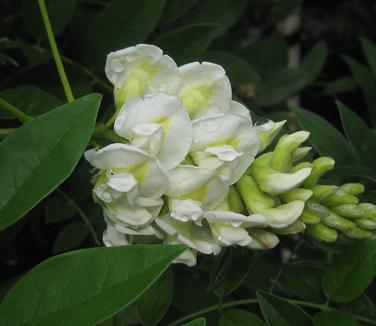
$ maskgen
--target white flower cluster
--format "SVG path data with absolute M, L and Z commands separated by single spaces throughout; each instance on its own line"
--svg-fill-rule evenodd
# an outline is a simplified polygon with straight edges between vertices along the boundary
M 252 163 L 261 146 L 265 147 L 263 133 L 271 133 L 280 128 L 270 122 L 263 127 L 254 127 L 248 109 L 241 104 L 232 100 L 231 84 L 223 68 L 219 65 L 207 62 L 194 62 L 178 67 L 172 59 L 155 46 L 142 44 L 108 54 L 105 72 L 114 86 L 115 104 L 118 112 L 114 125 L 115 132 L 124 139 L 124 143 L 114 143 L 103 148 L 90 150 L 85 153 L 86 159 L 99 170 L 95 178 L 94 197 L 103 207 L 107 228 L 102 239 L 107 247 L 132 243 L 148 243 L 158 240 L 168 244 L 183 243 L 189 248 L 176 260 L 190 266 L 195 265 L 197 252 L 208 254 L 218 254 L 223 246 L 239 245 L 254 248 L 272 247 L 278 243 L 278 238 L 271 232 L 261 229 L 268 226 L 268 220 L 261 214 L 244 215 L 230 210 L 228 201 L 229 187 L 237 182 Z

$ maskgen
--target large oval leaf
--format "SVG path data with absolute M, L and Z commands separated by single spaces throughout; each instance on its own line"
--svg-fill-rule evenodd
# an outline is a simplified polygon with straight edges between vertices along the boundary
M 345 250 L 331 262 L 324 274 L 323 279 L 323 286 L 324 292 L 329 299 L 336 302 L 348 302 L 360 296 L 373 280 L 376 275 L 376 241 L 359 241 Z
M 290 303 L 283 299 L 265 292 L 257 292 L 257 297 L 259 300 L 259 304 L 262 311 L 263 315 L 269 326 L 307 326 L 311 325 L 311 319 L 309 315 L 304 312 L 300 307 L 294 304 Z
M 310 132 L 309 140 L 312 145 L 320 155 L 327 155 L 333 157 L 338 164 L 350 164 L 356 162 L 356 159 L 352 148 L 343 135 L 332 125 L 327 121 L 318 115 L 312 112 L 303 109 L 293 108 L 292 111 L 301 128 Z
M 0 187 L 1 191 L 0 202 L 0 230 L 18 220 L 70 175 L 81 156 L 92 134 L 101 97 L 99 94 L 92 94 L 53 110 L 31 121 L 18 129 L 4 140 L 0 145 Z
M 93 248 L 75 251 L 48 259 L 36 267 L 27 274 L 13 287 L 5 298 L 0 308 L 0 325 L 5 326 L 23 325 L 34 326 L 61 326 L 65 325 L 76 326 L 89 326 L 94 325 L 108 318 L 123 309 L 138 297 L 154 282 L 173 260 L 184 250 L 184 246 L 154 245 L 136 245 L 108 248 Z

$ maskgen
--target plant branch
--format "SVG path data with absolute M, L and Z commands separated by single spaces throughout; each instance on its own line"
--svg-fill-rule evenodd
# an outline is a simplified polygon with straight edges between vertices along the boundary
M 51 49 L 56 65 L 66 96 L 68 102 L 72 102 L 74 99 L 72 91 L 64 69 L 64 68 L 57 46 L 50 21 L 47 10 L 46 5 L 44 0 L 38 0 L 39 5 L 44 24 L 47 34 Z
M 75 202 L 72 198 L 69 197 L 66 193 L 59 189 L 57 189 L 56 192 L 67 200 L 69 204 L 70 205 L 75 209 L 83 221 L 84 223 L 88 228 L 96 245 L 100 246 L 101 244 L 92 225 L 91 225 L 90 221 L 88 217 L 82 210 Z
M 222 303 L 220 307 L 218 304 L 202 309 L 190 314 L 183 317 L 167 325 L 168 326 L 175 326 L 210 312 L 219 310 L 219 307 L 223 309 L 241 305 L 252 304 L 257 304 L 260 302 L 255 297 L 251 299 L 244 299 Z M 318 304 L 299 300 L 283 299 L 290 303 L 304 307 L 307 307 L 319 310 L 326 311 L 341 311 L 341 310 L 328 306 L 324 304 Z M 350 315 L 360 321 L 367 323 L 371 325 L 376 325 L 376 320 L 366 317 L 351 313 L 347 313 Z
M 3 129 L 0 129 L 0 139 L 4 139 L 5 138 L 17 129 L 15 128 L 7 128 Z
M 7 112 L 18 119 L 20 122 L 25 123 L 33 119 L 32 117 L 26 114 L 11 104 L 7 102 L 0 98 L 0 109 L 1 109 Z

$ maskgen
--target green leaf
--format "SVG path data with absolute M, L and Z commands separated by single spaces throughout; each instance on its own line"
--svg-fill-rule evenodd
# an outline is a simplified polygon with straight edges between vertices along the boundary
M 137 303 L 137 307 L 140 318 L 142 322 L 146 325 L 156 325 L 164 315 L 168 309 L 171 303 L 173 295 L 173 274 L 171 269 L 169 269 L 138 299 Z
M 291 68 L 282 68 L 269 73 L 265 82 L 260 85 L 256 90 L 256 94 L 255 101 L 256 105 L 263 106 L 268 106 L 276 104 L 281 102 L 296 94 L 300 90 L 309 84 L 312 80 L 311 76 L 305 69 L 299 68 L 289 69 Z
M 332 301 L 342 303 L 351 301 L 360 296 L 370 284 L 376 276 L 376 241 L 364 241 L 358 241 L 353 245 L 342 252 L 339 256 L 335 257 L 326 270 L 323 277 L 323 289 L 326 296 Z
M 376 309 L 373 303 L 367 295 L 363 293 L 361 296 L 354 300 L 348 303 L 341 306 L 341 309 L 353 314 L 358 314 L 356 315 L 364 316 L 376 319 Z
M 353 77 L 342 77 L 344 78 L 335 79 L 337 80 L 327 82 L 322 84 L 324 86 L 323 93 L 329 94 L 331 95 L 335 95 L 342 92 L 349 92 L 354 90 L 356 86 L 356 83 Z
M 223 315 L 222 314 L 219 320 L 219 326 L 266 326 L 265 322 L 255 315 L 248 312 L 244 310 L 238 309 L 227 310 Z
M 181 246 L 159 245 L 134 245 L 108 248 L 93 248 L 76 251 L 47 259 L 28 273 L 12 288 L 3 301 L 0 310 L 0 325 L 5 326 L 23 325 L 36 326 L 66 325 L 77 326 L 90 326 L 100 323 L 126 307 L 141 295 L 161 274 L 176 257 L 184 251 L 185 247 Z
M 361 64 L 352 58 L 348 56 L 342 56 L 351 71 L 357 83 L 360 87 L 364 95 L 367 105 L 369 115 L 371 119 L 373 125 L 376 125 L 376 86 L 375 79 L 371 72 L 367 67 Z
M 228 267 L 226 267 L 226 271 L 219 270 L 219 273 L 225 273 L 225 275 L 218 285 L 215 286 L 214 291 L 219 297 L 224 297 L 228 295 L 238 288 L 246 278 L 249 272 L 251 266 L 252 258 L 252 254 L 249 250 L 242 248 L 230 248 L 227 257 L 227 262 L 223 264 Z
M 31 121 L 19 128 L 0 143 L 0 186 L 2 193 L 0 200 L 0 230 L 18 220 L 46 196 L 55 189 L 71 174 L 82 154 L 92 134 L 101 97 L 99 94 L 92 94 L 53 110 Z
M 341 121 L 347 137 L 351 143 L 357 155 L 359 160 L 363 165 L 367 166 L 376 170 L 376 136 L 364 121 L 354 112 L 342 103 L 336 100 L 337 107 L 340 115 Z
M 196 16 L 192 18 L 192 23 L 214 23 L 220 25 L 222 30 L 226 30 L 233 26 L 237 22 L 244 12 L 247 6 L 248 0 L 238 0 L 234 2 L 233 0 L 208 0 L 201 4 L 200 10 Z
M 284 100 L 297 93 L 305 87 L 312 83 L 319 75 L 325 63 L 327 54 L 327 48 L 326 43 L 320 42 L 313 47 L 303 60 L 301 67 L 292 69 L 286 68 L 275 70 L 267 74 L 265 82 L 259 86 L 259 87 L 256 91 L 255 101 L 257 105 L 266 106 L 276 104 Z
M 241 51 L 240 55 L 248 61 L 259 72 L 267 70 L 274 71 L 286 67 L 287 63 L 287 44 L 285 38 L 281 35 L 277 33 L 274 33 L 269 36 L 264 38 L 259 39 L 249 45 Z
M 310 132 L 309 141 L 319 154 L 323 156 L 329 156 L 334 158 L 338 164 L 347 164 L 357 162 L 352 148 L 343 135 L 330 123 L 315 113 L 306 110 L 295 108 L 291 109 L 301 128 Z
M 336 165 L 333 171 L 331 171 L 327 174 L 330 175 L 344 177 L 356 177 L 363 178 L 376 182 L 376 172 L 372 169 L 359 165 Z
M 309 315 L 305 313 L 302 309 L 294 304 L 288 302 L 283 299 L 265 292 L 257 292 L 257 297 L 259 300 L 260 307 L 264 317 L 267 322 L 268 326 L 300 326 L 311 325 L 311 319 Z
M 77 5 L 76 0 L 45 0 L 48 13 L 51 23 L 54 35 L 59 35 L 65 28 L 73 17 Z M 46 30 L 45 29 L 39 7 L 37 1 L 23 0 L 23 13 L 25 26 L 25 30 L 31 35 L 40 37 L 47 38 Z
M 286 265 L 283 269 L 283 274 L 287 284 L 288 288 L 294 292 L 298 296 L 304 300 L 311 302 L 324 302 L 325 300 L 321 287 L 321 281 L 323 272 L 321 269 L 299 265 Z
M 173 21 L 182 16 L 198 1 L 196 0 L 181 0 L 177 1 L 173 0 L 169 0 L 164 10 L 161 18 L 161 22 L 165 24 L 173 22 Z
M 372 72 L 375 79 L 376 79 L 376 44 L 363 37 L 360 37 L 360 41 L 362 48 L 364 54 L 367 60 L 369 66 Z
M 93 64 L 96 68 L 102 70 L 105 62 L 106 56 L 109 52 L 117 50 L 144 42 L 153 31 L 162 13 L 166 0 L 142 0 L 144 1 L 130 0 L 126 1 L 122 0 L 113 0 L 107 4 L 103 11 L 93 22 L 88 31 L 87 40 L 87 53 Z
M 360 325 L 358 321 L 350 315 L 344 312 L 336 311 L 332 311 L 328 312 L 321 312 L 314 315 L 313 322 L 314 326 L 331 326 L 335 325 L 348 326 L 358 326 Z
M 62 230 L 58 235 L 54 244 L 53 251 L 54 254 L 59 253 L 73 249 L 79 246 L 87 237 L 89 233 L 89 230 L 87 226 L 81 222 L 72 222 L 65 226 Z
M 0 98 L 11 104 L 25 113 L 32 116 L 36 116 L 47 112 L 63 104 L 61 100 L 50 94 L 33 85 L 24 85 L 14 88 L 5 90 L 0 92 Z M 0 110 L 0 119 L 15 119 L 14 117 Z
M 197 318 L 187 323 L 182 324 L 181 326 L 204 326 L 206 325 L 206 321 L 205 318 L 201 317 Z
M 48 200 L 48 201 L 45 206 L 45 222 L 48 223 L 54 223 L 64 221 L 70 218 L 74 215 L 76 211 L 74 207 L 64 198 L 60 196 L 55 196 Z
M 223 66 L 233 86 L 241 86 L 249 83 L 253 84 L 257 84 L 261 81 L 260 77 L 253 67 L 246 61 L 240 57 L 238 57 L 235 55 L 221 51 L 206 51 L 202 57 L 203 61 L 207 61 L 216 63 Z
M 310 73 L 311 81 L 314 81 L 320 74 L 325 64 L 328 52 L 328 48 L 326 43 L 323 41 L 318 43 L 308 52 L 304 58 L 301 66 L 308 72 Z
M 154 42 L 159 47 L 167 54 L 171 56 L 176 61 L 178 65 L 185 64 L 189 62 L 194 61 L 208 48 L 211 43 L 218 35 L 218 25 L 209 23 L 203 23 L 197 24 L 188 25 L 164 35 Z M 187 46 L 187 40 L 189 40 L 189 46 Z

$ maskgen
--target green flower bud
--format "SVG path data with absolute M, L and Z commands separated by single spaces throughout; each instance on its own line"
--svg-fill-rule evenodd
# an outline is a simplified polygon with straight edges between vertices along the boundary
M 273 229 L 273 232 L 277 234 L 283 235 L 287 235 L 300 233 L 304 231 L 306 229 L 306 225 L 301 221 L 301 217 L 296 221 L 292 224 L 284 228 L 280 229 Z
M 371 237 L 373 234 L 373 233 L 369 231 L 363 230 L 357 227 L 355 227 L 349 230 L 344 232 L 347 236 L 353 239 L 363 239 Z
M 345 204 L 358 204 L 360 200 L 356 197 L 352 195 L 348 195 L 345 193 L 341 191 L 337 190 L 335 193 L 329 196 L 325 199 L 323 200 L 323 204 L 324 204 L 329 207 L 332 207 Z
M 249 234 L 252 238 L 252 241 L 246 246 L 253 249 L 269 249 L 275 247 L 279 242 L 279 240 L 277 236 L 272 232 L 267 231 L 263 229 L 253 228 L 251 228 L 247 230 Z
M 307 162 L 302 162 L 292 167 L 291 168 L 288 172 L 291 173 L 298 171 L 304 168 L 310 168 L 312 170 L 313 165 L 311 164 L 313 163 Z
M 272 208 L 262 208 L 255 212 L 260 214 L 264 216 L 267 222 L 268 226 L 279 229 L 284 228 L 290 225 L 296 221 L 301 215 L 303 211 L 304 207 L 304 202 L 300 201 L 294 201 Z
M 375 221 L 368 219 L 364 218 L 360 218 L 355 220 L 356 224 L 362 229 L 369 230 L 376 230 L 376 221 Z
M 332 158 L 328 157 L 320 157 L 312 162 L 313 164 L 313 169 L 309 177 L 305 180 L 304 185 L 305 187 L 310 188 L 316 185 L 320 177 L 327 172 L 333 169 L 335 162 Z
M 284 193 L 299 186 L 309 175 L 311 171 L 311 168 L 304 168 L 292 173 L 288 173 L 280 172 L 271 168 L 267 166 L 255 166 L 252 170 L 252 175 L 255 179 L 257 183 L 262 190 L 267 193 L 276 195 L 279 194 Z
M 330 211 L 324 206 L 316 202 L 310 200 L 310 201 L 307 202 L 305 208 L 306 211 L 311 213 L 319 217 L 324 217 L 329 215 L 330 213 Z
M 260 125 L 259 125 L 255 127 L 259 136 L 260 140 L 260 142 L 259 153 L 265 150 L 266 147 L 270 145 L 273 140 L 280 131 L 287 120 L 285 120 L 278 122 L 274 122 L 270 119 L 267 123 Z
M 353 195 L 356 196 L 364 192 L 365 190 L 365 188 L 363 184 L 357 183 L 348 183 L 343 185 L 339 188 L 339 189 L 349 195 Z
M 251 165 L 249 169 L 252 170 L 252 167 L 259 166 L 269 166 L 270 164 L 271 159 L 273 155 L 273 152 L 269 152 L 264 154 L 263 154 L 257 157 Z
M 311 197 L 313 193 L 311 190 L 302 188 L 295 188 L 297 189 L 293 189 L 285 193 L 280 195 L 280 198 L 285 202 L 289 202 L 295 200 L 299 200 L 305 202 Z
M 286 168 L 290 165 L 292 160 L 293 154 L 298 147 L 309 137 L 309 132 L 303 131 L 299 131 L 292 134 L 282 136 L 278 142 L 275 148 L 271 162 L 271 167 L 276 170 L 281 171 L 286 171 Z
M 331 185 L 317 185 L 311 188 L 311 189 L 313 192 L 312 200 L 313 199 L 320 203 L 325 199 L 331 195 L 335 193 L 338 188 L 337 186 Z
M 241 196 L 239 192 L 235 186 L 231 186 L 229 189 L 228 197 L 228 201 L 229 209 L 234 212 L 245 215 L 247 214 L 246 208 Z
M 270 208 L 275 205 L 275 201 L 272 197 L 261 191 L 256 183 L 252 177 L 245 175 L 237 183 L 237 188 L 239 191 L 249 213 L 250 214 L 257 212 L 261 209 L 266 208 Z
M 312 225 L 307 228 L 309 234 L 318 240 L 331 243 L 331 242 L 335 242 L 337 239 L 338 234 L 337 231 L 323 224 L 319 223 L 318 224 Z
M 376 205 L 369 203 L 362 203 L 357 206 L 363 211 L 363 214 L 364 218 L 369 219 L 376 222 Z
M 304 210 L 302 214 L 299 219 L 300 220 L 304 223 L 308 225 L 316 224 L 321 222 L 321 218 L 318 216 L 312 213 L 305 210 Z
M 313 147 L 298 147 L 292 154 L 292 161 L 297 161 L 305 157 L 309 152 L 312 148 Z
M 342 205 L 341 205 L 333 207 L 333 210 L 340 215 L 347 218 L 359 218 L 363 217 L 364 214 L 361 208 L 358 207 L 358 205 L 352 204 L 344 204 Z
M 340 231 L 347 231 L 357 226 L 352 222 L 342 217 L 334 212 L 332 212 L 327 216 L 322 218 L 322 223 L 326 225 L 327 226 L 331 227 Z

